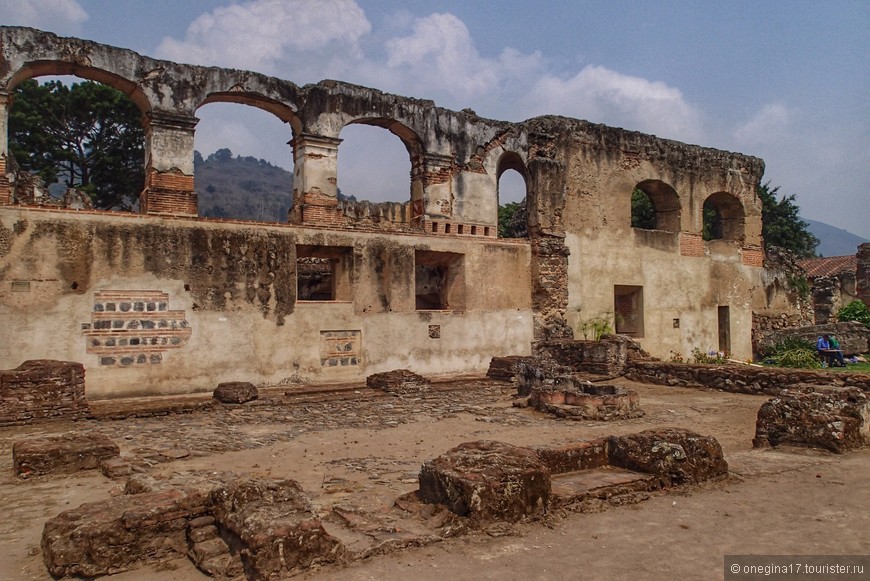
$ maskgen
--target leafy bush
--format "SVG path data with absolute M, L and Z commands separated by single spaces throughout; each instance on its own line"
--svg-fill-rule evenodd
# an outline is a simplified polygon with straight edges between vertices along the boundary
M 685 363 L 685 360 L 682 354 L 679 352 L 670 351 L 670 355 L 668 361 L 672 363 Z
M 613 328 L 610 319 L 610 313 L 603 313 L 603 314 L 581 321 L 580 325 L 580 329 L 583 336 L 584 340 L 588 340 L 599 341 L 603 335 L 613 333 Z
M 762 355 L 766 358 L 775 358 L 788 351 L 801 349 L 815 352 L 815 344 L 808 340 L 796 337 L 785 337 L 779 341 L 765 348 Z
M 870 328 L 870 310 L 861 300 L 855 300 L 839 310 L 837 314 L 837 320 L 841 322 L 852 321 L 856 321 Z
M 774 364 L 781 367 L 794 368 L 801 368 L 812 369 L 822 367 L 817 353 L 815 349 L 811 348 L 795 348 L 785 350 L 772 357 Z

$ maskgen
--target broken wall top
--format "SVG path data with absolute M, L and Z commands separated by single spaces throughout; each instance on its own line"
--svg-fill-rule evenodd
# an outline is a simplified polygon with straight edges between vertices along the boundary
M 516 123 L 480 118 L 472 110 L 453 111 L 436 106 L 433 101 L 400 96 L 331 79 L 303 86 L 251 71 L 183 64 L 147 57 L 130 50 L 28 28 L 4 26 L 0 28 L 0 91 L 10 92 L 19 83 L 33 76 L 70 74 L 108 84 L 125 92 L 146 115 L 193 119 L 197 109 L 206 103 L 223 101 L 243 103 L 265 109 L 291 125 L 294 133 L 336 138 L 343 127 L 352 122 L 361 122 L 386 128 L 402 139 L 410 153 L 445 156 L 445 161 L 467 166 L 494 144 L 518 153 L 527 163 L 532 157 L 559 158 L 555 143 L 569 140 L 587 149 L 595 158 L 627 155 L 641 157 L 681 172 L 719 173 L 725 179 L 735 175 L 753 189 L 763 173 L 763 163 L 759 158 L 686 144 L 649 135 L 570 118 L 547 116 Z M 528 144 L 528 134 L 535 134 L 535 144 Z

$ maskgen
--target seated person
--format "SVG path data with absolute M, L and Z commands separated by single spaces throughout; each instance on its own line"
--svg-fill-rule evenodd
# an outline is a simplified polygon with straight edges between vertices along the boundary
M 832 334 L 829 339 L 831 362 L 831 366 L 836 366 L 845 367 L 846 365 L 841 348 L 840 344 Z
M 830 363 L 829 353 L 830 349 L 830 344 L 828 339 L 828 335 L 822 335 L 824 336 L 819 336 L 816 345 L 817 352 L 822 363 Z

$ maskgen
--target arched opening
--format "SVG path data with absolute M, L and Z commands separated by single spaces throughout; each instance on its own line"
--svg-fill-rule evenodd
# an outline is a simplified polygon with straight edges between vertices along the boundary
M 744 235 L 745 214 L 742 203 L 737 197 L 726 192 L 717 192 L 708 197 L 705 201 L 703 207 L 703 229 L 702 234 L 705 241 L 721 239 L 742 241 Z
M 267 104 L 239 97 L 238 102 L 230 102 L 229 97 L 213 96 L 197 110 L 198 121 L 194 138 L 194 181 L 198 202 L 198 213 L 201 217 L 274 222 L 286 222 L 292 202 L 294 165 L 292 148 L 287 143 L 294 137 L 291 128 L 278 117 L 279 111 L 268 110 Z
M 410 199 L 410 175 L 411 165 L 407 146 L 388 130 L 367 121 L 362 121 L 349 124 L 343 128 L 340 134 L 342 141 L 339 147 L 338 164 L 338 184 L 342 198 L 357 201 L 407 203 Z
M 402 223 L 410 223 L 412 219 L 412 208 L 411 157 L 420 153 L 421 149 L 418 138 L 411 130 L 394 120 L 377 118 L 357 120 L 345 126 L 340 133 L 341 142 L 338 148 L 337 175 L 337 185 L 339 204 L 345 215 L 356 219 Z
M 505 238 L 517 238 L 528 237 L 527 179 L 527 173 L 521 157 L 513 152 L 506 152 L 499 160 L 497 168 L 498 229 L 498 236 Z
M 678 194 L 671 186 L 659 180 L 644 180 L 636 185 L 631 195 L 631 226 L 634 228 L 672 232 L 680 231 L 680 203 Z
M 41 81 L 19 72 L 16 85 L 11 94 L 11 107 L 8 112 L 8 139 L 10 154 L 6 172 L 12 176 L 10 187 L 13 202 L 21 204 L 121 211 L 137 211 L 140 194 L 144 186 L 145 139 L 142 121 L 144 98 L 126 81 L 108 73 L 79 67 L 73 70 L 65 63 L 43 63 L 30 69 L 31 76 L 76 72 L 96 80 L 66 74 Z

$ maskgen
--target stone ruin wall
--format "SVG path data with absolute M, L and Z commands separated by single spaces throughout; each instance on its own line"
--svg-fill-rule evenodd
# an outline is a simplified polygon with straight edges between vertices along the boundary
M 0 371 L 0 426 L 27 424 L 56 419 L 74 420 L 86 418 L 91 414 L 85 396 L 85 370 L 81 363 L 41 360 L 31 360 L 23 363 L 15 369 Z
M 870 243 L 864 243 L 859 246 L 856 258 L 857 262 L 856 275 L 856 292 L 857 298 L 861 300 L 870 308 Z
M 763 275 L 760 230 L 760 202 L 754 194 L 764 169 L 762 160 L 572 119 L 545 116 L 517 124 L 480 118 L 472 110 L 450 111 L 427 102 L 336 81 L 303 86 L 257 73 L 158 61 L 131 51 L 29 29 L 0 26 L 0 120 L 5 126 L 11 89 L 32 76 L 64 73 L 104 82 L 127 93 L 143 112 L 146 129 L 146 179 L 138 215 L 11 206 L 9 181 L 0 182 L 0 260 L 10 265 L 23 261 L 48 274 L 28 277 L 13 268 L 4 270 L 0 302 L 7 309 L 42 308 L 39 327 L 66 330 L 62 357 L 32 345 L 0 352 L 2 362 L 26 358 L 28 353 L 90 361 L 94 359 L 77 342 L 83 330 L 97 342 L 88 350 L 106 350 L 98 329 L 81 325 L 133 325 L 137 318 L 84 315 L 96 307 L 95 292 L 137 289 L 168 294 L 173 317 L 143 317 L 137 325 L 188 324 L 192 330 L 147 337 L 150 352 L 116 356 L 115 362 L 185 361 L 178 373 L 159 372 L 155 389 L 176 390 L 208 369 L 216 353 L 248 338 L 235 380 L 266 381 L 345 380 L 414 363 L 420 372 L 484 370 L 491 356 L 529 353 L 533 342 L 577 338 L 579 316 L 613 307 L 614 284 L 636 284 L 644 289 L 645 346 L 656 355 L 715 343 L 717 306 L 730 305 L 733 352 L 749 357 L 752 313 L 763 301 L 757 291 Z M 293 202 L 287 225 L 235 224 L 198 218 L 193 181 L 193 142 L 197 108 L 212 102 L 242 103 L 267 110 L 290 126 L 295 167 Z M 361 122 L 387 129 L 406 145 L 411 163 L 408 203 L 399 205 L 338 202 L 335 161 L 342 127 Z M 327 310 L 298 301 L 292 261 L 300 244 L 332 257 L 337 251 L 350 266 L 342 297 L 334 297 Z M 408 265 L 432 252 L 465 257 L 452 302 L 423 313 L 415 305 Z M 499 174 L 514 168 L 527 179 L 528 240 L 496 241 Z M 630 228 L 628 199 L 635 185 L 648 183 L 675 196 L 662 211 L 670 225 L 662 231 Z M 732 240 L 701 240 L 701 209 L 707 196 L 727 197 L 738 210 Z M 317 352 L 321 333 L 350 347 L 343 353 Z M 688 295 L 682 292 L 685 279 L 708 281 Z M 302 354 L 294 357 L 270 345 L 273 340 Z M 0 162 L 7 159 L 6 131 L 1 131 Z M 196 390 L 215 385 L 210 378 L 196 382 Z M 94 380 L 110 369 L 88 368 Z M 282 328 L 265 332 L 260 319 Z M 319 368 L 334 362 L 344 373 Z M 31 299 L 17 294 L 27 283 Z M 154 303 L 144 296 L 131 305 Z M 390 342 L 413 349 L 391 350 Z M 125 371 L 130 386 L 138 375 Z M 67 309 L 75 316 L 49 315 Z

